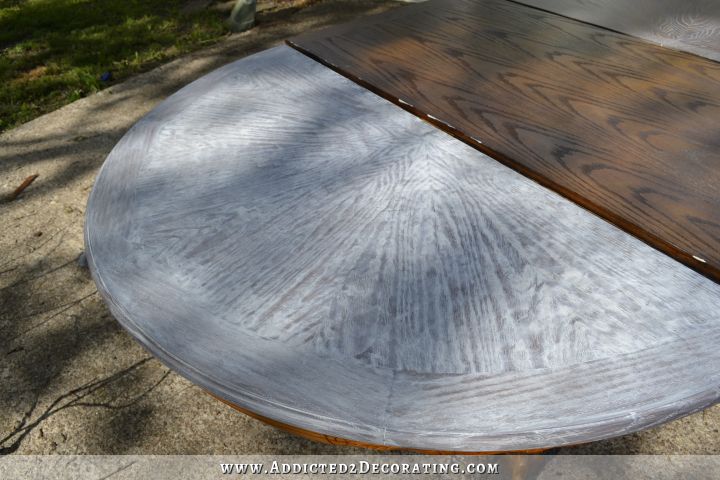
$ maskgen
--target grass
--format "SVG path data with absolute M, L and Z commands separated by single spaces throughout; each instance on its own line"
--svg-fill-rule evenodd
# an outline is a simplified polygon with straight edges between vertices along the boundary
M 227 13 L 206 8 L 191 13 L 183 9 L 188 0 L 0 0 L 0 132 L 30 120 L 174 57 L 218 40 L 228 33 L 225 23 Z M 111 71 L 112 79 L 104 82 L 100 76 Z

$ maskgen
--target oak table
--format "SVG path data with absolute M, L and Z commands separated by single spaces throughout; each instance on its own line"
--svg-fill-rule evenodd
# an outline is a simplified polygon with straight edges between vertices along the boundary
M 579 204 L 684 263 L 720 282 L 720 63 L 699 56 L 662 47 L 646 41 L 505 0 L 432 0 L 291 38 L 290 44 L 389 100 L 425 118 L 495 158 Z
M 90 270 L 113 315 L 141 344 L 171 368 L 223 400 L 253 414 L 304 431 L 370 445 L 444 451 L 506 451 L 545 448 L 609 438 L 657 425 L 714 404 L 720 396 L 720 286 L 585 210 L 292 49 L 284 45 L 227 65 L 177 92 L 135 125 L 112 151 L 99 174 L 88 203 L 85 238 Z

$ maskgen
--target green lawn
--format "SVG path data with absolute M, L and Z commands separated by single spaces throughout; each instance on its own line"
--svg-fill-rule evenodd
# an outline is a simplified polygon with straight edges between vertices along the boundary
M 227 13 L 207 8 L 191 13 L 182 12 L 188 0 L 0 0 L 0 132 L 43 114 L 182 53 L 210 44 L 228 33 L 225 21 Z M 101 81 L 101 75 L 106 72 L 112 72 L 111 81 Z

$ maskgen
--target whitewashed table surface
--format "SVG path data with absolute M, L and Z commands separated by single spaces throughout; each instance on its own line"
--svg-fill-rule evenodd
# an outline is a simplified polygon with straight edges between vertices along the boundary
M 266 417 L 307 430 L 366 443 L 438 450 L 488 451 L 542 448 L 607 438 L 650 427 L 709 406 L 720 398 L 720 286 L 669 258 L 586 211 L 284 45 L 227 65 L 177 92 L 135 125 L 111 152 L 98 177 L 87 208 L 86 247 L 92 274 L 115 317 L 139 342 L 174 370 L 227 401 Z

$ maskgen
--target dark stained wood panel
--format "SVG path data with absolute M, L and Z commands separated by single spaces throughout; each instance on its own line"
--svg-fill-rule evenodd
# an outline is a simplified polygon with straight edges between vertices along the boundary
M 291 39 L 291 45 L 554 190 L 716 280 L 720 277 L 720 64 L 529 7 L 501 0 L 439 0 L 405 7 L 383 15 Z
M 513 0 L 528 5 L 642 38 L 663 46 L 694 53 L 720 62 L 720 1 L 716 0 Z

